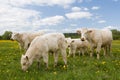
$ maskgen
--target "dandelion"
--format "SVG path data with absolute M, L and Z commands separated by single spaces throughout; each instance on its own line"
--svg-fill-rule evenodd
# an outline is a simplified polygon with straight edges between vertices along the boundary
M 64 64 L 63 69 L 67 69 L 67 66 L 65 65 Z
M 28 69 L 26 72 L 28 73 Z
M 52 73 L 56 75 L 57 73 L 58 72 L 54 72 Z
M 104 61 L 100 64 L 104 64 L 103 65 L 107 63 Z

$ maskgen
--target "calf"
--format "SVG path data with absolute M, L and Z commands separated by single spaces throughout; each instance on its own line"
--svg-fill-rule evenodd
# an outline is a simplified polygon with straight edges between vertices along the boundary
M 54 54 L 54 66 L 58 65 L 57 64 L 59 52 L 60 54 L 61 52 L 65 65 L 67 65 L 66 49 L 66 47 L 65 36 L 61 33 L 49 33 L 51 34 L 46 34 L 42 36 L 37 37 L 32 41 L 30 46 L 27 51 L 25 55 L 22 55 L 21 60 L 21 62 L 22 70 L 26 71 L 31 64 L 32 64 L 35 59 L 37 59 L 39 63 L 40 58 L 43 57 L 43 60 L 46 64 L 47 69 L 48 67 L 48 54 L 51 50 Z

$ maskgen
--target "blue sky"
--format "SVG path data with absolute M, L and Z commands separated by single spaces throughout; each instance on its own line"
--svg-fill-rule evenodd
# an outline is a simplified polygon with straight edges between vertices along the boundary
M 120 30 L 120 0 L 4 0 L 0 0 L 0 34 L 3 34 L 7 29 L 7 31 L 20 32 L 32 32 L 39 31 L 43 30 L 47 32 L 60 32 L 64 33 L 71 32 L 75 32 L 77 29 L 82 28 L 94 28 L 101 29 L 105 28 L 116 29 Z

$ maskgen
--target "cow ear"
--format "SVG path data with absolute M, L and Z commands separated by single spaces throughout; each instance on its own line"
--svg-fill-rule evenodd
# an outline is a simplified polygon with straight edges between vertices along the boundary
M 86 31 L 89 33 L 90 33 L 93 31 L 91 30 Z
M 28 56 L 26 56 L 26 59 L 29 60 Z
M 75 31 L 79 34 L 81 34 L 81 31 L 79 30 Z

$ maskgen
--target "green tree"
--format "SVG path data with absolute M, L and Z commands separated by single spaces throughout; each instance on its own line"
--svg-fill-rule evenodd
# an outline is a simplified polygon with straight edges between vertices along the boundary
M 12 32 L 10 31 L 4 31 L 6 32 L 2 35 L 2 39 L 5 40 L 9 40 L 11 36 Z
M 120 40 L 120 31 L 119 31 L 115 29 L 112 30 L 113 38 L 115 40 Z

